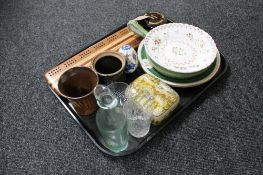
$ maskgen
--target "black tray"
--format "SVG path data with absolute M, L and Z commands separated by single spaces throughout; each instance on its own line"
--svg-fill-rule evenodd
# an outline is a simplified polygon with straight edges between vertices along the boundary
M 152 125 L 149 132 L 145 137 L 141 138 L 135 138 L 129 135 L 129 144 L 127 149 L 119 153 L 115 153 L 106 148 L 102 143 L 101 140 L 102 139 L 99 133 L 98 129 L 96 125 L 95 114 L 88 116 L 81 116 L 76 113 L 73 109 L 69 103 L 67 99 L 57 95 L 49 85 L 50 89 L 66 109 L 70 113 L 73 118 L 85 132 L 97 147 L 103 152 L 111 156 L 123 156 L 131 154 L 135 152 L 148 142 L 157 134 L 170 123 L 175 119 L 178 118 L 181 113 L 189 106 L 202 94 L 211 86 L 224 75 L 228 68 L 228 65 L 223 55 L 221 53 L 221 67 L 218 73 L 213 79 L 206 83 L 202 85 L 196 87 L 190 88 L 174 88 L 180 96 L 180 102 L 178 107 L 174 110 L 169 118 L 164 121 L 161 125 L 157 126 Z M 144 73 L 142 69 L 138 68 L 135 73 L 127 75 L 127 83 L 129 83 L 139 76 Z M 126 26 L 125 24 L 115 30 L 108 35 L 86 47 L 88 47 L 92 45 L 115 32 Z

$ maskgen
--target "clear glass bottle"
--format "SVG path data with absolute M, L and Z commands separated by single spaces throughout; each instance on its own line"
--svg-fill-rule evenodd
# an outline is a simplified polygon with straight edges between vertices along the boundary
M 118 101 L 119 101 L 115 94 L 106 86 L 101 85 L 97 85 L 94 90 L 94 94 L 98 104 L 101 108 L 97 111 L 96 118 L 96 123 L 99 130 L 101 134 L 106 147 L 112 151 L 114 152 L 118 152 L 122 151 L 126 149 L 128 145 L 128 137 L 127 120 L 123 112 L 123 107 L 118 105 Z

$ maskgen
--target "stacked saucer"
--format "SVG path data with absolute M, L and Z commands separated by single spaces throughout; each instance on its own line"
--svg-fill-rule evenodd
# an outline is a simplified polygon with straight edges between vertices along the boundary
M 220 68 L 220 54 L 219 54 L 214 41 L 210 35 L 204 31 L 191 25 L 179 23 L 171 23 L 162 25 L 151 30 L 140 44 L 138 51 L 139 60 L 144 71 L 160 79 L 170 85 L 176 87 L 193 87 L 205 83 L 214 77 Z

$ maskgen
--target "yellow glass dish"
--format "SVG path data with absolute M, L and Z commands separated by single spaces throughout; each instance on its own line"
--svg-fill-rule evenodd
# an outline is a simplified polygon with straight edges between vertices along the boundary
M 170 112 L 174 110 L 178 105 L 180 100 L 179 96 L 176 91 L 175 91 L 170 87 L 169 86 L 158 79 L 148 74 L 144 74 L 139 77 L 132 82 L 129 86 L 126 91 L 126 96 L 130 99 L 134 101 L 137 105 L 148 113 L 150 113 L 153 117 L 152 123 L 155 125 L 159 125 L 163 120 L 169 116 Z

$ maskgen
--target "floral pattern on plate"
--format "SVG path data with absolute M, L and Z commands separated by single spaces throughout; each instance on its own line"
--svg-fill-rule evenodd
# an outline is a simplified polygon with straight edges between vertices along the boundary
M 138 48 L 138 59 L 140 63 L 143 70 L 147 73 L 159 79 L 169 85 L 173 87 L 183 88 L 194 87 L 205 83 L 211 80 L 217 73 L 220 70 L 221 60 L 219 52 L 217 50 L 217 54 L 215 63 L 212 64 L 215 64 L 209 67 L 204 73 L 196 77 L 188 79 L 181 79 L 171 78 L 164 75 L 163 75 L 156 70 L 155 69 L 150 62 L 146 55 L 145 47 L 144 45 L 144 41 L 143 39 Z
M 200 71 L 205 69 L 211 65 L 214 61 L 216 57 L 217 51 L 216 45 L 214 41 L 210 35 L 197 27 L 191 25 L 179 23 L 168 23 L 155 28 L 150 31 L 145 38 L 144 44 L 147 53 L 152 61 L 159 65 L 165 69 L 175 72 L 184 73 L 192 73 Z

